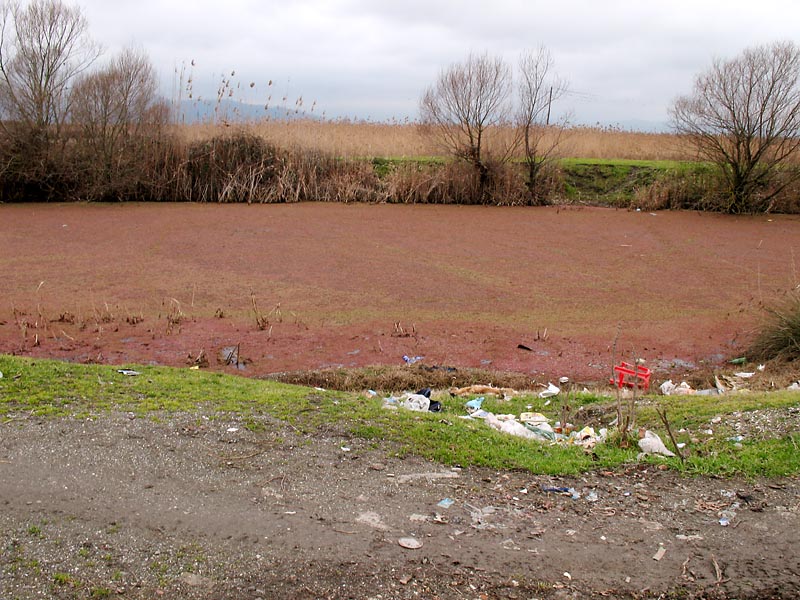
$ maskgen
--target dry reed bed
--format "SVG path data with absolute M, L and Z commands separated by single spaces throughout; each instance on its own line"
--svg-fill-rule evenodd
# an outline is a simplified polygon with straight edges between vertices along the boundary
M 259 136 L 275 146 L 285 148 L 296 147 L 341 157 L 423 157 L 444 155 L 444 150 L 419 125 L 412 123 L 386 123 L 339 121 L 294 120 L 289 121 L 265 120 L 240 126 L 248 133 Z M 567 158 L 660 160 L 696 160 L 696 154 L 676 135 L 665 133 L 645 133 L 606 128 L 576 127 L 569 129 L 562 142 L 560 154 Z M 228 129 L 226 125 L 208 124 L 178 126 L 179 135 L 187 142 L 209 139 Z M 506 131 L 499 134 L 507 140 L 510 132 Z

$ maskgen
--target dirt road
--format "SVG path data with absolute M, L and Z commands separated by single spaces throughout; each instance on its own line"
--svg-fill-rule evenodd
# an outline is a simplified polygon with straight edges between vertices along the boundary
M 800 590 L 800 559 L 796 533 L 800 524 L 800 485 L 797 480 L 753 481 L 684 478 L 651 465 L 631 465 L 623 470 L 569 478 L 552 478 L 524 473 L 452 468 L 393 455 L 390 448 L 378 448 L 331 428 L 305 438 L 264 416 L 264 430 L 254 433 L 232 416 L 207 419 L 200 415 L 165 415 L 160 422 L 118 414 L 91 420 L 19 418 L 2 424 L 0 447 L 0 534 L 3 540 L 0 585 L 2 598 L 421 598 L 796 598 Z M 402 547 L 405 538 L 421 543 L 417 550 Z

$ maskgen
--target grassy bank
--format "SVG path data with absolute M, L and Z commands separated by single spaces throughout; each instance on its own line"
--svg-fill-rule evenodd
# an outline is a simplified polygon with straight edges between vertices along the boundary
M 257 430 L 278 420 L 302 435 L 311 435 L 323 426 L 345 438 L 358 437 L 395 454 L 416 454 L 448 464 L 477 465 L 497 469 L 522 469 L 537 473 L 571 474 L 600 469 L 616 469 L 637 460 L 638 449 L 635 444 L 603 443 L 589 453 L 578 447 L 551 446 L 495 432 L 481 421 L 463 419 L 465 398 L 453 398 L 444 390 L 433 394 L 444 405 L 441 413 L 422 413 L 384 409 L 381 395 L 328 391 L 196 370 L 132 366 L 137 374 L 123 374 L 116 367 L 75 364 L 4 356 L 0 358 L 0 425 L 13 428 L 15 420 L 33 418 L 100 418 L 110 411 L 128 411 L 145 418 L 164 419 L 177 412 L 217 417 L 236 413 L 249 428 Z M 743 430 L 736 425 L 748 415 L 766 415 L 780 421 L 785 411 L 796 411 L 800 403 L 798 392 L 726 396 L 720 399 L 697 396 L 640 399 L 637 406 L 638 425 L 656 430 L 670 444 L 655 408 L 666 409 L 679 442 L 686 443 L 687 460 L 644 458 L 690 474 L 761 476 L 783 476 L 800 474 L 800 436 L 795 431 L 746 431 L 741 440 L 733 437 Z M 579 427 L 589 423 L 599 429 L 615 414 L 615 399 L 602 393 L 577 393 L 555 398 L 547 405 L 533 393 L 523 393 L 509 400 L 495 400 L 488 396 L 483 408 L 499 413 L 516 413 L 533 410 L 557 420 L 568 403 L 569 420 Z

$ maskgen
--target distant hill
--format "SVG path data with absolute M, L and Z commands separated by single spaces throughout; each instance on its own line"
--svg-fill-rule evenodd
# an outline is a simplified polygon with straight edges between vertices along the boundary
M 571 123 L 572 126 L 585 127 L 595 127 L 620 130 L 620 131 L 650 133 L 668 133 L 672 131 L 671 125 L 668 122 L 639 119 L 625 119 L 611 122 L 593 122 L 577 120 Z
M 265 119 L 274 120 L 317 119 L 318 117 L 307 112 L 290 107 L 282 106 L 269 107 L 230 100 L 215 101 L 207 100 L 182 100 L 178 108 L 177 122 L 187 124 L 214 122 L 251 122 Z

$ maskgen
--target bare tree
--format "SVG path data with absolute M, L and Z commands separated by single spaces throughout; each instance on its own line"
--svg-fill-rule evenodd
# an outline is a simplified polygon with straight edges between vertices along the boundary
M 556 153 L 566 131 L 569 119 L 568 115 L 562 116 L 555 123 L 551 123 L 551 108 L 567 91 L 567 84 L 553 73 L 554 62 L 551 54 L 545 47 L 541 46 L 534 51 L 526 51 L 519 57 L 518 110 L 517 118 L 520 144 L 523 150 L 526 169 L 526 182 L 532 203 L 541 204 L 546 202 L 546 190 L 542 189 L 544 176 L 551 168 L 557 157 Z
M 791 171 L 782 168 L 800 145 L 800 48 L 791 41 L 749 48 L 737 57 L 729 60 L 715 60 L 709 70 L 695 78 L 693 94 L 677 98 L 671 109 L 672 124 L 678 133 L 686 136 L 695 144 L 700 156 L 718 166 L 726 184 L 728 197 L 721 208 L 732 213 L 765 211 L 771 209 L 775 196 L 799 174 L 796 168 Z M 780 183 L 774 177 L 780 173 Z
M 0 108 L 3 114 L 3 128 L 5 133 L 28 142 L 44 142 L 57 137 L 69 108 L 70 85 L 99 55 L 99 48 L 89 39 L 87 22 L 78 8 L 70 7 L 57 0 L 35 0 L 25 6 L 16 2 L 3 4 L 0 8 Z
M 422 123 L 438 137 L 451 154 L 472 164 L 478 176 L 481 195 L 485 193 L 490 173 L 487 158 L 490 153 L 487 149 L 487 132 L 509 121 L 511 114 L 511 68 L 500 58 L 491 57 L 487 54 L 470 54 L 465 62 L 453 64 L 440 72 L 437 82 L 425 91 L 420 101 L 420 115 Z M 505 161 L 512 149 L 510 144 L 495 158 Z
M 159 139 L 168 121 L 170 109 L 158 95 L 156 73 L 148 57 L 141 51 L 126 48 L 108 66 L 79 78 L 72 92 L 71 122 L 80 132 L 80 144 L 91 180 L 108 192 L 118 182 L 124 185 L 141 165 L 148 141 Z

